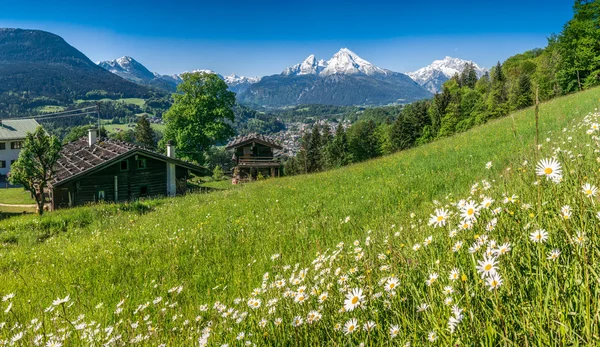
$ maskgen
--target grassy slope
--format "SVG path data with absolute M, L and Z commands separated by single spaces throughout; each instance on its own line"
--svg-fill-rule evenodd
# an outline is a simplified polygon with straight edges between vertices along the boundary
M 20 313 L 31 318 L 56 297 L 70 294 L 80 305 L 92 307 L 100 302 L 113 307 L 124 296 L 133 302 L 143 302 L 157 295 L 152 281 L 168 286 L 184 284 L 187 294 L 178 302 L 185 311 L 194 312 L 200 303 L 243 295 L 259 284 L 262 273 L 271 266 L 269 258 L 273 253 L 282 253 L 284 262 L 290 264 L 312 260 L 316 251 L 331 247 L 341 240 L 352 241 L 368 229 L 387 230 L 395 223 L 404 223 L 411 212 L 431 213 L 431 199 L 440 199 L 451 193 L 464 193 L 474 181 L 491 175 L 483 166 L 488 161 L 494 161 L 493 171 L 499 172 L 511 160 L 517 160 L 532 148 L 535 130 L 532 110 L 527 110 L 456 136 L 384 158 L 325 173 L 261 182 L 221 192 L 151 202 L 153 211 L 142 213 L 139 206 L 102 206 L 61 211 L 38 220 L 34 215 L 0 222 L 2 247 L 0 251 L 0 293 L 17 292 L 16 301 L 28 309 Z M 578 119 L 599 106 L 600 88 L 554 100 L 541 106 L 541 138 L 549 131 L 559 132 L 573 119 Z M 407 239 L 422 240 L 423 235 L 408 235 Z M 346 216 L 350 216 L 350 223 L 341 223 Z
M 0 203 L 9 204 L 35 204 L 35 200 L 31 198 L 31 194 L 23 189 L 21 188 L 0 188 Z

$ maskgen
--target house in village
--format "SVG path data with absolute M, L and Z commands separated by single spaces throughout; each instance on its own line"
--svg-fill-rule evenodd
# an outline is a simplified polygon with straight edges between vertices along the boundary
M 123 202 L 145 197 L 160 196 L 172 196 L 186 192 L 189 174 L 206 175 L 206 168 L 177 159 L 175 155 L 175 146 L 167 144 L 167 156 L 130 143 L 104 138 L 98 138 L 97 129 L 90 129 L 87 138 L 82 138 L 64 145 L 61 151 L 59 159 L 55 167 L 55 174 L 49 185 L 48 191 L 52 210 L 66 207 L 82 205 L 91 202 L 104 201 Z
M 29 132 L 33 133 L 39 125 L 37 121 L 33 119 L 21 119 L 17 120 L 0 120 L 0 177 L 5 177 L 10 170 L 11 165 L 18 159 L 21 149 L 27 133 Z
M 265 177 L 280 177 L 281 163 L 275 152 L 284 149 L 271 138 L 257 133 L 252 133 L 247 135 L 237 137 L 231 141 L 226 146 L 226 150 L 232 150 L 234 153 L 232 159 L 236 165 L 234 169 L 233 181 L 256 179 L 259 173 Z

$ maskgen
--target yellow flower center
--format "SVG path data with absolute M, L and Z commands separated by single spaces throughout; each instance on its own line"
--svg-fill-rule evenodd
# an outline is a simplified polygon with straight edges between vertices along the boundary
M 585 192 L 585 194 L 590 195 L 592 194 L 592 191 L 589 189 L 588 188 Z
M 437 219 L 437 221 L 443 221 L 444 219 L 444 217 L 442 216 L 438 216 Z
M 487 271 L 490 271 L 492 269 L 492 265 L 491 264 L 487 264 L 484 269 Z
M 395 286 L 395 284 L 394 283 L 390 283 L 389 287 L 391 288 L 389 289 L 393 289 Z
M 472 215 L 474 212 L 475 211 L 471 208 L 469 209 L 468 209 L 467 213 L 468 215 Z
M 355 297 L 352 298 L 351 303 L 354 305 L 358 303 L 359 299 L 359 298 L 355 296 Z
M 349 330 L 350 332 L 354 330 L 356 328 L 352 325 L 348 328 L 348 332 Z
M 548 167 L 544 169 L 544 173 L 547 175 L 549 175 L 553 173 L 553 169 L 549 167 Z

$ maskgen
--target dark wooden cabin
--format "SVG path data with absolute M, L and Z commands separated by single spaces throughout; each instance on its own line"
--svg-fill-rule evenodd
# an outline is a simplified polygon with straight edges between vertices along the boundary
M 237 166 L 234 170 L 237 174 L 234 180 L 255 180 L 260 172 L 263 177 L 280 177 L 281 163 L 274 152 L 283 148 L 271 138 L 260 134 L 253 133 L 247 135 L 238 137 L 228 143 L 225 149 L 234 151 L 232 159 Z
M 87 138 L 82 138 L 64 145 L 61 151 L 60 157 L 55 167 L 55 173 L 49 187 L 49 194 L 52 210 L 67 207 L 83 205 L 87 203 L 102 201 L 124 202 L 146 197 L 165 196 L 171 196 L 185 193 L 187 189 L 187 180 L 191 173 L 203 175 L 208 171 L 204 168 L 175 158 L 175 148 L 171 145 L 167 146 L 167 156 L 126 142 L 102 138 L 96 139 L 96 130 L 91 130 Z

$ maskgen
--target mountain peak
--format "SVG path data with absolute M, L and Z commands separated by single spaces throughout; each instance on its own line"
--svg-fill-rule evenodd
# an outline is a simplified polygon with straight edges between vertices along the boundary
M 300 63 L 287 68 L 282 73 L 282 75 L 319 75 L 324 76 L 336 74 L 363 74 L 367 75 L 380 74 L 386 74 L 386 71 L 359 57 L 358 55 L 347 48 L 341 48 L 338 52 L 333 55 L 331 59 L 327 61 L 322 60 L 317 60 L 314 54 L 310 55 Z
M 433 93 L 439 92 L 444 82 L 451 78 L 456 74 L 460 74 L 463 70 L 466 64 L 474 64 L 475 70 L 478 78 L 484 75 L 488 70 L 480 67 L 472 61 L 448 56 L 445 56 L 444 59 L 438 60 L 434 60 L 431 64 L 416 71 L 407 73 L 412 79 Z

